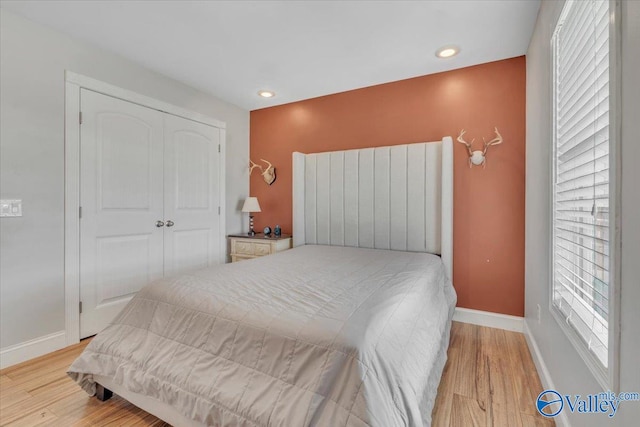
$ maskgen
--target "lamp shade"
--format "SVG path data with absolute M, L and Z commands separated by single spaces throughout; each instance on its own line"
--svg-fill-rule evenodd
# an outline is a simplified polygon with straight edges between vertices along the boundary
M 261 210 L 260 206 L 256 197 L 247 197 L 244 203 L 242 208 L 242 212 L 261 212 Z

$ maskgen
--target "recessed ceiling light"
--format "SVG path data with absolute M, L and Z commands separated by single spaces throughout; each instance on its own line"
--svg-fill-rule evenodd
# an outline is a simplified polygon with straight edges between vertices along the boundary
M 266 90 L 262 90 L 258 92 L 258 95 L 265 98 L 270 98 L 275 96 L 275 92 Z
M 446 46 L 441 48 L 436 51 L 436 56 L 440 58 L 448 58 L 454 56 L 458 54 L 460 50 L 458 47 L 454 46 Z

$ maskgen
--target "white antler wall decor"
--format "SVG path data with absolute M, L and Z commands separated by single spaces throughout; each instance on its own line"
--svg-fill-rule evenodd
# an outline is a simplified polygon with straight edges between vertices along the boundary
M 260 160 L 268 165 L 266 169 L 250 160 L 250 176 L 254 168 L 259 168 L 262 176 L 264 180 L 268 185 L 272 185 L 276 178 L 276 173 L 275 169 L 270 162 L 263 159 Z
M 487 152 L 490 146 L 500 144 L 504 141 L 496 126 L 495 129 L 496 137 L 490 141 L 484 141 L 484 146 L 483 150 L 472 150 L 472 145 L 475 139 L 472 139 L 471 143 L 466 142 L 463 138 L 465 132 L 464 128 L 460 133 L 461 134 L 457 137 L 457 141 L 463 144 L 467 147 L 469 158 L 469 167 L 471 168 L 473 164 L 477 166 L 482 165 L 484 169 L 486 165 L 486 158 Z

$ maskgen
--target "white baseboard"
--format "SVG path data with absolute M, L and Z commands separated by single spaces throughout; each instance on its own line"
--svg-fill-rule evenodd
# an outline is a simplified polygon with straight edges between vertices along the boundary
M 453 318 L 454 321 L 507 330 L 517 332 L 523 332 L 524 317 L 520 317 L 478 310 L 456 307 Z
M 65 331 L 61 331 L 11 346 L 5 348 L 0 350 L 0 369 L 2 369 L 63 348 L 67 345 Z
M 524 327 L 524 334 L 534 363 L 538 372 L 542 385 L 545 390 L 551 389 L 556 390 L 547 367 L 545 363 L 536 341 L 531 332 L 525 319 L 523 323 Z M 563 427 L 569 427 L 571 426 L 565 412 L 561 412 L 558 416 L 554 418 L 557 425 Z

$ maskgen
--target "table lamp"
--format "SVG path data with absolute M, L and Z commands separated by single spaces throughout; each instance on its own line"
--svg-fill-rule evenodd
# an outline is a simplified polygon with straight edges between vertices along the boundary
M 246 212 L 249 213 L 249 223 L 250 229 L 247 235 L 253 236 L 256 234 L 254 230 L 254 217 L 250 213 L 257 212 L 261 212 L 260 206 L 256 197 L 247 197 L 244 203 L 242 208 L 242 212 Z

